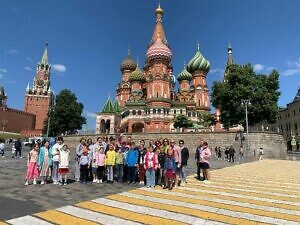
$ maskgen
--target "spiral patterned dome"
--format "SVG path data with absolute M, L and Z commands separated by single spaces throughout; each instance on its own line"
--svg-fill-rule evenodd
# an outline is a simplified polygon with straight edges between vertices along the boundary
M 159 57 L 161 56 L 166 57 L 170 59 L 172 57 L 172 53 L 168 46 L 163 43 L 159 37 L 148 49 L 146 55 L 148 59 L 151 58 Z
M 210 69 L 210 65 L 209 61 L 205 59 L 198 49 L 194 57 L 188 63 L 186 68 L 189 73 L 193 74 L 195 71 L 200 70 L 204 71 L 204 72 L 208 73 Z
M 146 80 L 144 74 L 138 66 L 137 66 L 135 70 L 130 74 L 129 78 L 128 78 L 130 82 L 137 81 L 144 82 Z
M 190 81 L 192 80 L 192 76 L 186 69 L 186 68 L 185 66 L 181 73 L 180 72 L 177 78 L 178 81 L 186 80 Z
M 125 70 L 129 70 L 133 71 L 135 70 L 137 66 L 135 62 L 131 59 L 130 54 L 123 60 L 123 62 L 121 64 L 120 68 L 122 72 Z

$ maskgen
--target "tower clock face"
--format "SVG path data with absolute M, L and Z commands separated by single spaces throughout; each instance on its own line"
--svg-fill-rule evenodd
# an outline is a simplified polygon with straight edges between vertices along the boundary
M 36 85 L 40 87 L 44 85 L 44 80 L 43 80 L 40 79 L 35 82 L 38 84 Z

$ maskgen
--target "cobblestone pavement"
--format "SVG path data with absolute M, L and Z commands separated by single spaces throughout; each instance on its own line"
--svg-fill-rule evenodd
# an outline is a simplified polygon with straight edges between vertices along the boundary
M 264 223 L 277 224 L 300 224 L 300 176 L 297 172 L 300 165 L 300 162 L 268 160 L 237 165 L 223 161 L 212 160 L 212 168 L 223 168 L 212 171 L 212 183 L 205 185 L 190 175 L 186 186 L 167 191 L 158 187 L 154 189 L 141 188 L 137 185 L 118 184 L 92 184 L 82 185 L 75 183 L 65 186 L 57 186 L 52 184 L 31 186 L 25 187 L 23 178 L 25 171 L 26 159 L 11 159 L 7 157 L 0 161 L 1 170 L 0 181 L 1 192 L 0 203 L 0 219 L 12 224 L 118 224 L 122 223 L 129 224 L 145 223 L 150 224 L 256 224 Z M 196 170 L 192 161 L 189 170 L 191 175 Z M 224 168 L 224 167 L 232 165 L 236 166 Z

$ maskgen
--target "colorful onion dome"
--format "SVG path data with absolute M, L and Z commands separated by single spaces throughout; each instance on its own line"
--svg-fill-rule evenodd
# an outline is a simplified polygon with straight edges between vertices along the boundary
M 170 80 L 173 86 L 175 86 L 176 82 L 176 79 L 174 75 L 171 75 L 170 78 Z
M 148 49 L 146 55 L 149 60 L 149 58 L 162 57 L 166 57 L 170 59 L 172 57 L 172 53 L 168 46 L 163 43 L 159 37 Z
M 186 68 L 185 66 L 181 73 L 180 72 L 177 78 L 178 82 L 179 81 L 187 80 L 190 81 L 192 80 L 192 76 L 186 69 Z
M 130 74 L 129 78 L 128 78 L 130 82 L 136 81 L 143 82 L 145 81 L 145 78 L 144 74 L 139 67 L 138 65 L 135 70 Z
M 186 68 L 189 73 L 193 74 L 195 71 L 200 70 L 204 71 L 204 72 L 208 73 L 210 69 L 210 65 L 209 61 L 205 59 L 199 50 L 199 46 L 198 44 L 198 48 L 196 53 L 194 57 L 188 63 Z
M 129 70 L 133 71 L 135 70 L 137 66 L 135 62 L 132 59 L 130 53 L 130 49 L 128 52 L 128 56 L 122 61 L 124 62 L 122 62 L 120 67 L 122 72 L 125 70 Z

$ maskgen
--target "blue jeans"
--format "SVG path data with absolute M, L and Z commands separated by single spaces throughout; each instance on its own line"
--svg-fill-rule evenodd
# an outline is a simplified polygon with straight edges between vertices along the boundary
M 59 162 L 57 161 L 53 161 L 52 177 L 53 182 L 57 182 L 58 180 L 58 174 Z
M 181 182 L 186 182 L 187 172 L 187 166 L 185 165 L 184 164 L 181 168 L 181 175 L 180 173 Z
M 123 182 L 123 164 L 117 164 L 116 167 L 116 171 L 117 181 L 119 182 Z
M 107 181 L 113 181 L 113 166 L 112 165 L 108 165 L 107 168 Z
M 147 186 L 149 186 L 154 187 L 155 185 L 155 172 L 154 168 L 150 168 L 146 170 L 146 178 Z

